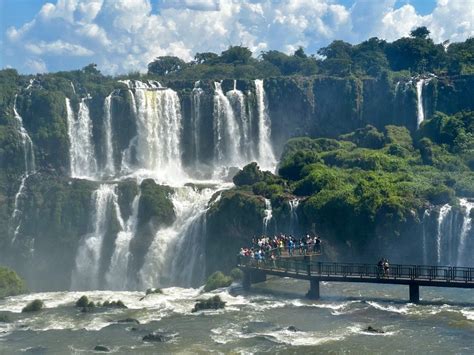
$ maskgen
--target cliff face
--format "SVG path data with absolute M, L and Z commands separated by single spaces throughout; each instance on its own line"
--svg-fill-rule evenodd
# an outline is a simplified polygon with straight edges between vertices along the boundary
M 56 74 L 34 78 L 29 85 L 26 77 L 16 77 L 15 90 L 10 90 L 1 100 L 2 114 L 0 122 L 0 260 L 14 266 L 25 276 L 32 288 L 55 289 L 68 288 L 78 250 L 86 237 L 92 233 L 91 200 L 105 178 L 115 189 L 110 204 L 117 197 L 120 211 L 109 218 L 108 232 L 103 234 L 103 249 L 101 253 L 102 275 L 113 257 L 112 250 L 120 225 L 120 219 L 126 220 L 132 213 L 132 200 L 141 192 L 138 210 L 138 228 L 129 246 L 132 257 L 130 273 L 137 273 L 143 265 L 145 255 L 157 230 L 172 224 L 177 215 L 169 197 L 174 191 L 146 180 L 138 187 L 135 181 L 113 180 L 128 168 L 124 162 L 135 164 L 141 159 L 146 162 L 148 157 L 141 157 L 134 140 L 147 126 L 138 120 L 137 103 L 133 91 L 126 83 L 106 78 L 93 82 Z M 277 157 L 281 154 L 285 141 L 294 136 L 334 137 L 371 124 L 379 128 L 389 124 L 404 125 L 414 132 L 417 120 L 417 95 L 415 83 L 405 79 L 380 78 L 283 77 L 264 80 L 266 111 L 270 119 L 271 141 Z M 184 171 L 194 171 L 203 166 L 208 178 L 220 143 L 216 137 L 216 120 L 215 83 L 208 81 L 195 82 L 175 81 L 160 83 L 172 89 L 179 99 L 176 119 L 180 120 L 175 131 L 179 133 L 178 152 Z M 217 257 L 224 251 L 237 248 L 247 239 L 240 237 L 262 233 L 265 199 L 236 194 L 225 195 L 208 212 L 209 238 L 206 245 L 209 269 L 224 265 L 230 268 L 231 261 Z M 466 109 L 474 110 L 474 75 L 430 80 L 424 87 L 422 98 L 427 119 L 436 111 L 451 113 Z M 71 119 L 78 122 L 86 110 L 89 117 L 90 147 L 96 172 L 93 178 L 71 177 Z M 245 80 L 224 80 L 221 84 L 224 95 L 235 88 L 245 96 L 245 105 L 238 108 L 238 101 L 229 101 L 235 114 L 243 110 L 248 125 L 249 149 L 256 150 L 261 131 L 255 81 Z M 272 201 L 275 216 L 272 227 L 276 231 L 284 230 L 291 218 L 287 201 Z M 25 139 L 20 130 L 18 118 L 32 141 L 35 169 L 25 168 L 26 156 Z M 34 284 L 39 275 L 48 275 L 41 284 Z M 110 94 L 110 110 L 104 104 Z M 310 222 L 300 229 L 311 228 Z M 174 99 L 170 92 L 166 100 Z M 111 148 L 111 168 L 108 154 Z M 110 130 L 106 127 L 110 116 Z

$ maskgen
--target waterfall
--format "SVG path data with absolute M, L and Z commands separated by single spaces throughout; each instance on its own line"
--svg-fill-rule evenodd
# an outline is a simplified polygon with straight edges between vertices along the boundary
M 470 216 L 471 212 L 474 207 L 474 202 L 469 201 L 464 198 L 460 198 L 460 204 L 463 209 L 463 220 L 458 248 L 457 265 L 466 266 L 472 263 L 466 250 L 467 244 L 467 238 L 472 226 L 472 220 Z M 466 262 L 463 261 L 466 260 Z
M 268 231 L 268 225 L 272 218 L 272 209 L 271 202 L 269 199 L 265 199 L 265 206 L 263 222 L 263 234 L 266 235 L 267 235 Z
M 125 224 L 120 213 L 117 215 L 119 223 L 122 228 L 118 234 L 115 243 L 114 252 L 112 256 L 108 272 L 105 277 L 107 286 L 108 289 L 115 290 L 126 290 L 128 285 L 127 274 L 128 266 L 130 255 L 130 243 L 136 232 L 138 212 L 139 202 L 141 194 L 137 194 L 133 200 L 132 205 L 132 212 Z
M 84 97 L 79 104 L 79 109 L 76 120 L 70 101 L 67 97 L 66 99 L 67 119 L 68 133 L 70 144 L 69 154 L 70 156 L 70 163 L 71 177 L 86 178 L 94 178 L 97 171 L 97 163 L 95 158 L 95 154 L 92 135 L 92 122 L 90 118 L 88 106 Z
M 210 198 L 216 190 L 206 189 L 199 191 L 187 186 L 175 189 L 172 199 L 176 215 L 176 220 L 171 226 L 158 230 L 146 256 L 144 265 L 140 271 L 140 282 L 143 288 L 156 287 L 163 287 L 173 285 L 188 286 L 195 281 L 203 281 L 204 271 L 204 248 L 202 234 L 205 229 L 205 221 L 206 205 Z
M 24 170 L 19 189 L 15 195 L 14 202 L 14 207 L 12 215 L 10 219 L 10 233 L 12 236 L 11 243 L 14 244 L 21 228 L 21 215 L 20 204 L 21 200 L 24 195 L 24 191 L 26 187 L 26 181 L 30 175 L 34 173 L 36 169 L 34 150 L 33 142 L 27 132 L 23 125 L 23 120 L 16 108 L 17 100 L 17 95 L 15 95 L 13 108 L 14 116 L 16 120 L 18 133 L 20 134 L 22 146 L 23 146 L 24 164 Z
M 227 92 L 226 95 L 231 105 L 235 118 L 238 118 L 239 138 L 239 152 L 247 161 L 253 159 L 252 148 L 251 141 L 250 140 L 251 134 L 248 116 L 246 110 L 246 103 L 245 96 L 242 91 L 236 89 L 236 80 L 234 80 L 234 86 L 233 90 Z
M 13 108 L 14 114 L 17 124 L 17 129 L 20 135 L 24 153 L 24 163 L 25 167 L 24 170 L 26 175 L 30 174 L 35 172 L 36 168 L 33 142 L 32 141 L 28 133 L 24 127 L 22 118 L 18 112 L 16 107 L 17 101 L 17 95 L 15 95 Z
M 443 239 L 448 239 L 451 234 L 452 224 L 452 213 L 451 215 L 452 206 L 448 204 L 444 204 L 440 209 L 438 219 L 437 237 L 436 241 L 437 251 L 437 261 L 439 265 L 443 259 L 443 262 L 445 258 L 441 258 L 447 254 L 445 248 L 446 250 L 446 243 L 443 242 Z
M 266 98 L 262 79 L 256 79 L 255 84 L 257 101 L 258 115 L 258 161 L 260 166 L 265 169 L 271 169 L 275 167 L 276 161 L 272 147 L 271 140 L 271 123 L 268 115 L 267 108 Z
M 75 261 L 75 270 L 73 270 L 71 288 L 75 290 L 97 289 L 102 288 L 99 283 L 100 277 L 99 273 L 103 243 L 105 237 L 110 228 L 109 223 L 113 217 L 117 219 L 121 230 L 126 229 L 121 218 L 115 184 L 101 184 L 98 189 L 94 191 L 92 195 L 91 212 L 91 221 L 90 232 L 84 236 L 78 249 Z
M 428 251 L 427 240 L 426 227 L 426 223 L 429 219 L 431 214 L 430 210 L 425 210 L 423 215 L 422 228 L 422 240 L 423 246 L 422 244 L 423 252 L 423 261 L 424 265 L 428 265 Z
M 423 121 L 424 117 L 423 98 L 422 94 L 423 92 L 423 88 L 425 81 L 424 79 L 420 79 L 416 84 L 417 100 L 417 126 L 418 128 Z
M 128 161 L 123 162 L 125 166 L 147 171 L 160 179 L 165 180 L 185 178 L 185 175 L 182 169 L 181 157 L 182 153 L 181 148 L 181 132 L 182 128 L 181 109 L 179 98 L 176 92 L 170 89 L 164 89 L 156 82 L 150 82 L 147 84 L 137 81 L 134 82 L 135 90 L 134 94 L 137 110 L 137 135 L 133 142 L 136 153 L 136 162 Z
M 112 116 L 111 107 L 112 93 L 105 98 L 104 103 L 104 130 L 105 140 L 104 138 L 105 143 L 104 147 L 105 155 L 104 174 L 112 177 L 115 173 L 115 169 L 113 155 L 113 145 L 112 140 L 113 142 L 112 125 Z
M 289 229 L 290 233 L 295 234 L 296 230 L 295 230 L 298 226 L 299 222 L 297 213 L 297 209 L 299 205 L 299 199 L 294 199 L 288 201 L 290 208 L 290 225 Z
M 224 163 L 228 166 L 233 165 L 239 165 L 240 160 L 239 149 L 240 140 L 239 137 L 239 130 L 232 107 L 227 96 L 223 93 L 220 82 L 215 82 L 214 109 L 214 126 L 215 148 L 215 159 L 217 163 L 221 165 Z
M 195 87 L 192 91 L 192 99 L 191 103 L 192 107 L 191 112 L 191 126 L 193 131 L 192 134 L 192 140 L 191 144 L 193 156 L 194 163 L 199 163 L 200 159 L 200 137 L 201 131 L 200 127 L 201 123 L 201 97 L 205 91 L 198 87 L 199 81 L 195 83 Z

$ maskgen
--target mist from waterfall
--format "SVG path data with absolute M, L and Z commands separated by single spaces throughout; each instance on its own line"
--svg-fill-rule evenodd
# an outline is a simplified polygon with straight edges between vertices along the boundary
M 83 98 L 79 104 L 79 109 L 77 115 L 77 119 L 72 108 L 71 103 L 69 98 L 66 98 L 67 126 L 70 148 L 69 146 L 70 168 L 71 177 L 76 178 L 81 178 L 92 179 L 96 177 L 97 171 L 97 162 L 95 156 L 95 152 L 92 133 L 93 128 L 88 106 L 86 102 L 87 98 Z
M 300 201 L 299 199 L 293 199 L 288 201 L 288 202 L 290 209 L 290 217 L 289 232 L 293 234 L 293 235 L 296 234 L 299 223 L 299 221 L 297 211 Z
M 111 232 L 110 227 L 111 220 L 117 219 L 121 230 L 125 229 L 118 202 L 118 198 L 115 184 L 102 184 L 92 193 L 91 212 L 91 219 L 90 232 L 84 236 L 78 249 L 75 261 L 75 268 L 72 274 L 71 290 L 85 290 L 104 289 L 103 285 L 100 285 L 100 264 L 103 245 L 107 233 Z
M 438 223 L 436 243 L 437 255 L 437 261 L 439 265 L 443 259 L 444 262 L 443 256 L 446 254 L 446 243 L 444 243 L 447 235 L 451 235 L 452 223 L 452 206 L 448 204 L 444 204 L 440 209 L 438 219 Z

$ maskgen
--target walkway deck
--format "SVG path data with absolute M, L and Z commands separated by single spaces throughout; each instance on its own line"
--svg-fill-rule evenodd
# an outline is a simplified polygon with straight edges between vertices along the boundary
M 238 266 L 244 273 L 244 287 L 249 288 L 252 283 L 266 279 L 266 275 L 273 275 L 283 277 L 289 277 L 297 279 L 309 280 L 311 285 L 307 296 L 311 298 L 319 298 L 319 281 L 334 282 L 349 282 L 409 285 L 410 302 L 419 302 L 419 286 L 441 287 L 474 288 L 474 268 L 464 267 L 436 266 L 408 265 L 395 264 L 390 266 L 389 272 L 385 274 L 377 265 L 369 264 L 343 263 L 315 262 L 309 259 L 303 260 L 287 258 L 260 262 L 247 258 L 239 258 Z

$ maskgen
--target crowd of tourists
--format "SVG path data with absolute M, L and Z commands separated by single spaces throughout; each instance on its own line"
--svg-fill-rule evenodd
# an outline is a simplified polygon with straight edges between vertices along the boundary
M 320 254 L 322 241 L 318 235 L 312 236 L 308 234 L 300 238 L 298 238 L 292 235 L 280 234 L 272 237 L 270 236 L 252 237 L 252 246 L 240 248 L 239 257 L 248 257 L 257 261 L 272 260 L 276 260 L 277 257 L 284 256 L 306 255 L 313 254 Z

